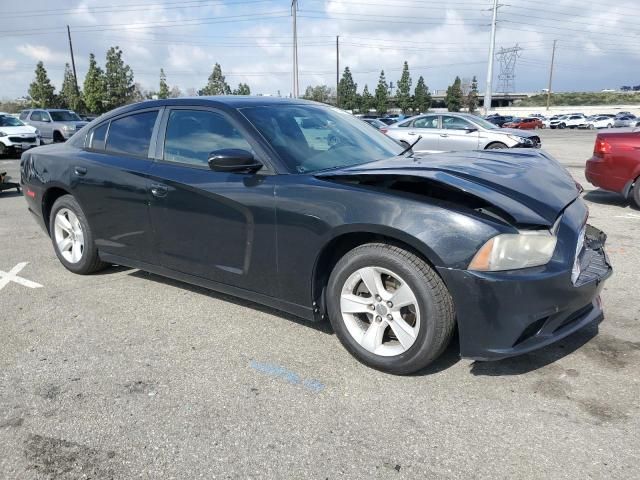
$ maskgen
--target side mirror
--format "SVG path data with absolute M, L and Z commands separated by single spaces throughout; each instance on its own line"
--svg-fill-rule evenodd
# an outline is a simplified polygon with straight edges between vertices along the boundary
M 474 127 L 469 127 L 465 129 L 466 131 L 466 133 L 470 133 L 477 132 L 478 130 L 478 128 Z
M 263 167 L 262 163 L 255 159 L 251 152 L 241 149 L 221 149 L 213 151 L 209 154 L 208 163 L 211 170 L 220 172 L 235 173 L 255 173 Z

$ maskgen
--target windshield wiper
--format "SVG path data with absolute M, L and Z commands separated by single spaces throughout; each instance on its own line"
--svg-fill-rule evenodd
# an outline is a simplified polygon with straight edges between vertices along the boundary
M 410 145 L 405 148 L 398 156 L 402 156 L 403 155 L 412 149 L 422 138 L 422 136 L 418 136 L 418 138 Z

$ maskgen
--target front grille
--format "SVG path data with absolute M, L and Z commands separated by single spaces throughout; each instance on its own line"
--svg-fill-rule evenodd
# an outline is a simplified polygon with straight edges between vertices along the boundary
M 35 136 L 23 137 L 11 136 L 7 138 L 12 142 L 15 143 L 33 143 L 37 140 Z
M 522 333 L 514 343 L 512 347 L 514 347 L 527 340 L 535 335 L 541 330 L 545 323 L 549 318 L 548 316 L 539 319 L 528 325 Z

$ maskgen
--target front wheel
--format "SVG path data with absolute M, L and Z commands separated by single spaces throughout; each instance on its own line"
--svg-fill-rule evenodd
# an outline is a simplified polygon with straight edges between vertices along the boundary
M 93 235 L 82 209 L 72 195 L 63 195 L 55 201 L 52 208 L 49 223 L 49 230 L 56 255 L 65 268 L 77 274 L 89 274 L 104 268 L 108 265 L 99 259 L 97 249 L 94 243 Z
M 508 148 L 507 145 L 501 142 L 494 142 L 487 145 L 486 150 L 493 149 L 503 149 Z
M 454 330 L 455 322 L 453 303 L 446 286 L 430 266 L 418 256 L 397 246 L 379 243 L 372 243 L 360 246 L 347 253 L 336 265 L 330 277 L 327 292 L 327 305 L 331 323 L 340 341 L 353 356 L 365 365 L 393 374 L 410 374 L 423 368 L 436 359 L 448 345 Z
M 563 129 L 567 128 L 566 127 L 566 124 L 562 123 L 560 124 L 559 124 L 558 128 Z

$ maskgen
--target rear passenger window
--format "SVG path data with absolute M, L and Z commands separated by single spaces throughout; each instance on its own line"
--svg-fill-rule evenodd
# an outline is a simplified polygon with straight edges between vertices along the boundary
M 106 143 L 106 150 L 116 153 L 146 157 L 148 153 L 152 134 L 158 111 L 140 113 L 131 115 L 114 120 L 110 123 L 109 134 Z
M 92 131 L 90 140 L 89 144 L 90 148 L 100 150 L 105 150 L 105 141 L 109 123 L 107 122 L 100 126 L 99 126 Z
M 19 116 L 20 120 L 25 120 L 28 116 L 29 111 L 22 111 Z

